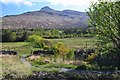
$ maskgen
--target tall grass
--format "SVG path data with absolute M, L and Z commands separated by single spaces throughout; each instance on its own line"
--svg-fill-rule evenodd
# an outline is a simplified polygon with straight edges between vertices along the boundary
M 16 56 L 2 55 L 0 57 L 1 61 L 0 59 L 0 63 L 1 67 L 0 65 L 1 70 L 0 73 L 0 77 L 4 77 L 5 79 L 5 77 L 10 78 L 8 77 L 16 78 L 20 78 L 25 77 L 31 74 L 32 72 L 31 66 L 29 66 L 21 62 L 19 58 Z

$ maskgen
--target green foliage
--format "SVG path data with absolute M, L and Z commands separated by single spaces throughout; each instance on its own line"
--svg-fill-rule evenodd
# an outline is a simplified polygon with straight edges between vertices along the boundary
M 67 54 L 69 51 L 70 50 L 66 47 L 65 46 L 62 42 L 59 42 L 57 43 L 50 48 L 54 51 L 54 53 L 58 54 L 63 55 Z
M 3 38 L 2 41 L 4 42 L 8 41 L 6 42 L 11 42 L 11 39 L 10 40 L 8 36 L 12 37 L 12 34 L 10 33 L 12 33 L 16 34 L 16 38 L 13 40 L 12 41 L 17 42 L 26 41 L 28 37 L 28 36 L 33 35 L 38 35 L 44 38 L 49 39 L 54 39 L 63 38 L 78 37 L 89 37 L 90 36 L 88 30 L 90 29 L 88 28 L 82 28 L 68 29 L 28 29 L 22 28 L 24 29 L 13 29 L 15 30 L 9 29 L 2 29 L 1 32 L 0 36 L 1 34 Z
M 64 68 L 71 69 L 75 69 L 76 67 L 77 66 L 73 65 L 61 63 L 58 64 L 58 63 L 54 64 L 50 64 L 45 67 L 48 68 L 52 68 L 50 67 L 59 68 Z
M 32 63 L 32 65 L 38 67 L 36 66 L 43 65 L 45 64 L 45 61 L 38 59 L 33 61 L 32 61 L 31 65 Z
M 70 60 L 74 59 L 75 54 L 74 56 L 74 50 L 70 50 L 66 55 L 66 57 L 69 61 Z
M 104 55 L 101 56 L 104 58 L 101 58 L 100 62 L 102 66 L 106 66 L 107 63 L 110 62 L 112 62 L 108 65 L 110 66 L 111 65 L 113 66 L 112 60 L 114 60 L 117 64 L 116 66 L 120 65 L 120 38 L 120 1 L 116 2 L 112 2 L 109 0 L 107 1 L 109 2 L 100 1 L 97 3 L 93 3 L 89 9 L 90 23 L 91 26 L 94 27 L 95 27 L 96 31 L 94 31 L 95 34 L 99 41 L 98 43 L 99 53 Z M 101 63 L 103 63 L 106 62 L 104 65 Z M 112 55 L 110 58 L 111 53 Z M 108 56 L 105 56 L 106 55 Z M 115 57 L 112 57 L 113 56 Z
M 97 54 L 95 53 L 90 54 L 92 55 L 88 55 L 88 58 L 87 56 L 86 61 L 90 63 L 94 62 L 97 56 Z
M 18 37 L 18 41 L 26 41 L 28 37 L 28 33 L 26 32 L 24 32 L 22 36 L 19 38 Z M 16 39 L 16 41 L 17 41 L 17 40 Z
M 44 48 L 45 45 L 44 40 L 41 36 L 35 35 L 31 35 L 33 36 L 29 36 L 28 39 L 28 40 L 33 47 L 40 48 Z
M 12 42 L 16 40 L 16 33 L 15 32 L 7 31 L 2 35 L 2 41 L 5 42 L 3 41 L 7 42 L 11 41 Z
M 76 70 L 94 70 L 95 68 L 95 67 L 89 64 L 84 64 L 82 65 L 81 65 L 77 67 L 76 66 Z
M 120 15 L 119 17 L 120 11 L 120 5 L 119 7 L 120 2 L 119 1 L 117 2 L 101 2 L 100 0 L 100 2 L 93 4 L 92 5 L 89 9 L 90 22 L 91 26 L 95 27 L 96 29 L 96 34 L 98 35 L 96 35 L 100 41 L 100 45 L 99 47 L 101 46 L 102 48 L 106 48 L 108 49 L 104 49 L 106 50 L 104 51 L 109 50 L 110 45 L 111 47 L 115 47 L 119 52 L 120 50 L 120 26 L 119 28 L 120 24 Z
M 96 58 L 96 62 L 98 66 L 99 64 L 100 69 L 107 69 L 111 70 L 120 69 L 119 62 L 119 56 L 115 53 L 110 53 L 108 54 L 104 54 L 100 56 L 97 56 Z
M 56 63 L 56 59 L 59 57 L 62 57 L 63 58 L 63 62 L 66 58 L 66 54 L 68 54 L 69 50 L 62 42 L 59 42 L 50 47 L 50 50 L 54 52 L 55 53 L 54 56 L 54 60 Z

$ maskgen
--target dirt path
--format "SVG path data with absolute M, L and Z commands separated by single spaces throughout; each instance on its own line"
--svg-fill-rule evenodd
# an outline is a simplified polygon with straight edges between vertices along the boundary
M 23 54 L 25 55 L 21 55 L 23 56 L 19 59 L 22 61 L 23 65 L 24 64 L 30 67 L 32 67 L 31 63 L 30 63 L 24 58 L 28 55 Z

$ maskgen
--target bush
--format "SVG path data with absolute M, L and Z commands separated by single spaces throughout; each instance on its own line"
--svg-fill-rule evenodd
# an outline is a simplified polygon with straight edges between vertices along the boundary
M 120 65 L 119 57 L 120 56 L 116 54 L 115 56 L 115 53 L 110 53 L 108 54 L 104 54 L 100 56 L 98 56 L 96 57 L 97 61 L 96 61 L 100 68 L 103 69 L 103 68 L 106 69 L 110 69 L 108 70 L 112 69 L 110 70 L 120 69 L 119 63 Z
M 41 36 L 35 35 L 30 36 L 28 38 L 28 43 L 29 41 L 31 46 L 32 45 L 34 47 L 39 48 L 43 48 L 44 46 L 45 45 L 43 40 L 44 40 Z
M 70 50 L 66 55 L 66 58 L 70 60 L 74 59 L 75 54 L 74 56 L 74 50 Z
M 38 59 L 37 59 L 33 61 L 32 60 L 32 65 L 37 67 L 37 66 L 46 64 L 44 59 L 42 57 Z
M 88 58 L 87 56 L 86 61 L 91 63 L 94 62 L 97 56 L 97 54 L 96 53 L 92 53 L 92 55 L 88 55 Z
M 54 54 L 56 60 L 57 56 L 58 58 L 58 56 L 63 58 L 63 62 L 65 60 L 66 56 L 66 55 L 69 51 L 68 47 L 67 49 L 66 46 L 61 42 L 59 42 L 57 43 L 52 46 L 51 46 L 50 50 L 54 52 L 55 56 Z

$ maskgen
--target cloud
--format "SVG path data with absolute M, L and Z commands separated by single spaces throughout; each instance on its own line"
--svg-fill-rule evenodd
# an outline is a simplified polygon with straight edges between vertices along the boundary
M 32 6 L 33 4 L 34 3 L 30 2 L 25 1 L 23 4 L 25 5 Z
M 0 0 L 0 2 L 7 4 L 12 3 L 21 5 L 19 4 L 29 5 L 27 6 L 32 6 L 34 2 L 47 2 L 51 4 L 52 5 L 56 5 L 69 6 L 78 6 L 82 5 L 80 6 L 85 5 L 90 5 L 90 3 L 91 1 L 96 2 L 99 0 Z
M 50 0 L 50 3 L 54 5 L 58 5 L 59 4 L 65 6 L 74 6 L 85 5 L 89 5 L 91 1 L 95 1 L 94 2 L 98 0 Z
M 98 0 L 0 0 L 0 2 L 5 3 L 5 4 L 8 3 L 20 4 L 29 5 L 27 6 L 32 6 L 33 2 L 47 2 L 51 4 L 52 5 L 59 5 L 57 4 L 64 6 L 73 6 L 86 5 L 90 5 L 91 2 L 98 2 Z M 103 1 L 114 1 L 112 2 L 116 1 L 120 1 L 118 0 L 100 0 Z
M 0 0 L 0 2 L 5 3 L 3 4 L 7 4 L 11 3 L 19 5 L 22 4 L 29 6 L 32 6 L 34 4 L 29 0 Z

